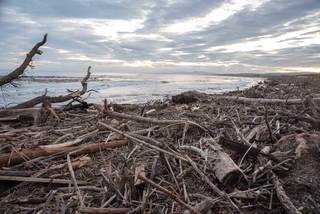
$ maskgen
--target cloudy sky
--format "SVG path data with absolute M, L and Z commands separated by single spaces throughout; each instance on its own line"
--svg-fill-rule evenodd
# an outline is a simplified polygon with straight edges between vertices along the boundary
M 44 54 L 35 58 L 36 68 L 30 74 L 50 74 L 54 75 L 83 73 L 88 65 L 92 65 L 96 73 L 110 72 L 210 72 L 215 73 L 305 71 L 320 71 L 320 0 L 130 0 L 0 0 L 0 75 L 9 72 L 19 64 L 25 55 L 36 42 L 41 40 L 44 33 L 49 33 L 48 43 L 42 48 Z

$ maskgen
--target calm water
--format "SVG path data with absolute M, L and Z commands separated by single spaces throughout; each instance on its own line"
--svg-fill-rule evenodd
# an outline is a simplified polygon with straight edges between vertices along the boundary
M 253 85 L 262 80 L 261 78 L 230 77 L 218 76 L 187 74 L 127 74 L 116 75 L 114 74 L 93 77 L 88 84 L 88 88 L 98 92 L 91 92 L 87 100 L 91 102 L 101 103 L 103 99 L 107 98 L 109 102 L 120 103 L 142 103 L 158 99 L 163 99 L 164 97 L 174 95 L 189 90 L 196 90 L 209 93 L 218 93 L 245 88 Z M 81 88 L 80 81 L 76 78 L 71 78 L 66 81 L 62 78 L 42 78 L 41 81 L 35 81 L 29 80 L 19 81 L 17 88 L 10 86 L 3 88 L 0 99 L 0 106 L 13 105 L 27 100 L 39 95 L 43 94 L 46 88 L 48 89 L 48 95 L 52 96 L 65 94 L 68 93 L 67 89 L 72 90 L 76 90 Z

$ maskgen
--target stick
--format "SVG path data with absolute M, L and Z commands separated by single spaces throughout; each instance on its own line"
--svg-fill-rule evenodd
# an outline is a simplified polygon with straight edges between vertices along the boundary
M 179 204 L 189 210 L 193 213 L 197 214 L 201 214 L 200 212 L 195 209 L 191 206 L 187 204 L 176 195 L 168 190 L 152 181 L 140 174 L 138 176 L 139 180 L 140 179 L 151 185 L 153 187 L 157 189 L 167 195 L 174 200 Z
M 108 125 L 100 121 L 99 120 L 98 124 L 110 130 L 126 137 L 131 140 L 135 142 L 140 143 L 148 147 L 172 156 L 178 159 L 180 159 L 186 161 L 186 159 L 182 157 L 181 156 L 167 151 L 154 145 L 148 143 L 144 141 L 130 135 L 123 132 Z
M 40 148 L 45 149 L 60 148 L 72 146 L 80 143 L 86 139 L 91 137 L 98 133 L 99 130 L 97 129 L 93 131 L 85 134 L 81 136 L 80 136 L 76 139 L 68 141 L 63 143 L 57 144 L 53 144 L 40 146 Z M 66 134 L 69 135 L 71 134 Z M 62 137 L 64 137 L 63 135 Z
M 114 112 L 107 112 L 106 115 L 109 116 L 117 118 L 120 118 L 129 120 L 133 120 L 139 122 L 150 124 L 166 125 L 179 124 L 188 124 L 196 126 L 205 131 L 209 131 L 206 128 L 195 122 L 187 120 L 169 120 L 163 119 L 161 120 L 153 118 L 144 117 L 126 114 L 122 113 Z
M 268 111 L 266 107 L 265 106 L 265 111 L 264 118 L 268 131 L 270 140 L 272 143 L 276 143 L 275 142 L 272 132 L 269 121 L 268 120 Z
M 287 196 L 285 191 L 279 180 L 276 175 L 272 172 L 272 183 L 274 184 L 276 191 L 277 196 L 283 207 L 286 211 L 289 214 L 302 214 L 294 205 L 288 196 Z
M 0 176 L 0 180 L 5 181 L 16 181 L 21 182 L 38 183 L 45 183 L 62 184 L 66 184 L 68 185 L 72 182 L 69 180 L 63 179 L 59 179 L 43 178 L 27 177 L 9 176 Z M 88 183 L 84 181 L 79 181 L 78 184 L 81 185 L 85 185 Z
M 77 195 L 78 199 L 80 202 L 80 206 L 82 207 L 84 206 L 84 202 L 80 192 L 76 178 L 74 172 L 71 162 L 70 158 L 70 154 L 68 154 L 67 157 L 67 163 L 68 167 L 71 177 L 73 183 L 76 190 Z

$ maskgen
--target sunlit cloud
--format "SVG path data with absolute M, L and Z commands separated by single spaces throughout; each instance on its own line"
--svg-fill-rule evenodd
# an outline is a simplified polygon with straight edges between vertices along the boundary
M 164 30 L 164 32 L 177 33 L 184 33 L 194 31 L 199 31 L 212 25 L 220 22 L 235 14 L 243 9 L 248 8 L 252 10 L 256 9 L 268 0 L 234 0 L 232 1 L 227 1 L 223 3 L 218 7 L 211 10 L 211 12 L 207 14 L 203 17 L 197 17 L 191 18 L 185 21 L 178 22 L 167 26 Z
M 276 37 L 264 38 L 253 38 L 247 39 L 250 41 L 242 41 L 238 43 L 228 45 L 216 46 L 207 49 L 208 52 L 219 51 L 224 53 L 231 52 L 240 52 L 259 51 L 263 51 L 271 53 L 276 53 L 277 50 L 294 47 L 302 47 L 310 45 L 320 45 L 320 26 L 317 26 L 304 29 L 286 33 L 282 35 Z M 311 32 L 315 32 L 307 37 L 304 35 Z
M 142 19 L 127 20 L 105 19 L 84 19 L 79 18 L 75 19 L 64 19 L 60 20 L 62 23 L 61 31 L 72 31 L 76 30 L 80 28 L 90 31 L 94 34 L 100 36 L 106 37 L 108 39 L 118 39 L 120 33 L 129 33 L 134 32 L 138 29 L 143 27 L 143 23 L 145 21 Z

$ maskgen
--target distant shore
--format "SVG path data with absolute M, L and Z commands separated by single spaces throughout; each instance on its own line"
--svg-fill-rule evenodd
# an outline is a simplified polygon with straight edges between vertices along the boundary
M 203 75 L 225 77 L 238 77 L 259 78 L 284 77 L 303 76 L 309 75 L 313 75 L 314 73 L 301 72 L 279 73 L 218 73 L 214 74 L 210 73 L 204 73 L 201 72 L 197 73 L 187 73 L 187 75 Z M 47 75 L 35 75 L 33 76 L 27 75 L 19 78 L 18 81 L 24 81 L 45 82 L 77 82 L 81 81 L 82 77 L 80 76 L 69 76 Z M 89 81 L 103 81 L 118 77 L 119 78 L 123 78 L 123 77 L 120 72 L 118 76 L 105 74 L 99 75 L 92 75 L 92 76 Z M 155 73 L 155 77 L 156 76 L 161 74 Z M 142 75 L 138 73 L 133 73 L 133 75 L 135 74 Z M 173 75 L 178 75 L 180 74 L 173 73 Z M 153 74 L 149 74 L 147 75 L 151 75 Z

